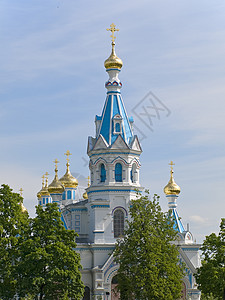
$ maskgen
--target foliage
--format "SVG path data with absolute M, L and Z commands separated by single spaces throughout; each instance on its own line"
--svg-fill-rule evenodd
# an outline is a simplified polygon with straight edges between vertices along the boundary
M 84 288 L 81 278 L 80 268 L 81 270 L 80 257 L 75 251 L 76 245 L 75 240 L 76 234 L 74 231 L 65 229 L 61 220 L 61 216 L 56 203 L 48 204 L 45 210 L 39 206 L 37 208 L 37 215 L 34 219 L 29 219 L 28 213 L 22 209 L 23 198 L 18 194 L 13 192 L 8 185 L 2 185 L 0 189 L 0 289 L 0 299 L 4 300 L 13 299 L 49 299 L 47 300 L 55 299 L 82 299 Z
M 28 225 L 28 213 L 22 211 L 22 205 L 23 199 L 18 193 L 13 193 L 9 186 L 3 184 L 0 189 L 0 254 L 0 295 L 1 299 L 13 299 L 16 292 L 16 278 L 15 274 L 18 263 L 18 245 L 20 244 Z
M 131 202 L 130 210 L 131 220 L 127 222 L 127 227 L 125 230 L 124 239 L 118 240 L 114 256 L 116 261 L 120 264 L 117 276 L 118 280 L 118 288 L 122 300 L 132 299 L 145 300 L 151 299 L 158 300 L 172 300 L 180 298 L 182 286 L 183 268 L 179 261 L 179 253 L 177 247 L 170 242 L 175 240 L 177 234 L 173 228 L 173 222 L 168 220 L 168 216 L 162 212 L 158 201 L 159 197 L 155 195 L 152 200 L 148 200 L 148 192 L 147 195 L 135 200 Z
M 75 240 L 76 234 L 73 230 L 66 230 L 61 220 L 61 216 L 56 203 L 47 204 L 45 211 L 41 206 L 37 206 L 36 212 L 37 216 L 30 221 L 30 232 L 25 238 L 20 250 L 21 262 L 18 269 L 18 275 L 19 296 L 25 296 L 29 293 L 34 296 L 39 295 L 40 299 L 82 299 L 84 288 L 81 278 L 80 268 L 81 270 L 80 257 L 74 250 L 76 246 Z
M 211 292 L 210 295 L 204 295 L 202 292 L 201 294 L 201 300 L 218 300 L 218 298 L 215 298 L 212 294 Z
M 206 237 L 201 248 L 203 258 L 202 262 L 202 266 L 197 270 L 196 279 L 199 289 L 206 295 L 212 294 L 216 298 L 225 300 L 225 218 L 221 219 L 220 230 L 218 236 L 214 233 Z

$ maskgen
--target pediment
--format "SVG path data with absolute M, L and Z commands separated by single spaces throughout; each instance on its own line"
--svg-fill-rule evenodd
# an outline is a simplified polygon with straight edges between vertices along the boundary
M 128 145 L 126 143 L 122 137 L 123 136 L 119 135 L 118 136 L 114 143 L 112 144 L 111 149 L 129 149 Z
M 98 139 L 97 140 L 93 149 L 93 150 L 106 149 L 110 146 L 108 144 L 102 135 L 100 134 Z
M 95 144 L 96 140 L 96 139 L 90 136 L 89 135 L 88 140 L 87 153 L 92 150 Z
M 134 150 L 142 152 L 141 146 L 137 136 L 135 135 L 131 143 L 130 147 L 133 151 Z

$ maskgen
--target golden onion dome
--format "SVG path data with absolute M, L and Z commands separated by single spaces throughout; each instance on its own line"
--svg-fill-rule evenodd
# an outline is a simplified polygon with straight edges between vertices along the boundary
M 60 181 L 59 182 L 58 175 L 58 170 L 56 166 L 55 171 L 55 176 L 51 184 L 49 184 L 48 189 L 49 193 L 52 194 L 59 194 L 63 193 L 64 189 L 64 187 Z
M 72 176 L 71 172 L 70 174 L 69 166 L 70 166 L 69 162 L 67 162 L 67 169 L 65 175 L 61 178 L 59 180 L 63 185 L 66 188 L 76 188 L 78 186 L 78 182 L 76 178 Z
M 88 199 L 88 195 L 87 192 L 84 192 L 83 195 L 83 199 L 86 199 L 84 200 Z
M 112 50 L 111 54 L 108 59 L 105 60 L 104 65 L 106 69 L 116 68 L 117 69 L 121 69 L 123 65 L 123 64 L 122 60 L 118 57 L 117 56 L 115 52 L 115 42 L 112 42 Z
M 173 171 L 171 168 L 171 172 L 170 170 L 171 175 L 170 179 L 168 183 L 164 188 L 164 193 L 167 195 L 179 195 L 179 194 L 181 190 L 179 186 L 178 186 L 174 180 L 173 175 Z
M 26 208 L 23 203 L 24 202 L 20 202 L 21 209 L 23 213 L 26 212 L 28 212 Z
M 46 171 L 46 174 L 42 176 L 42 189 L 37 193 L 37 197 L 40 199 L 43 196 L 50 196 L 48 189 L 48 180 L 47 176 L 49 175 Z M 46 182 L 45 180 L 46 178 Z

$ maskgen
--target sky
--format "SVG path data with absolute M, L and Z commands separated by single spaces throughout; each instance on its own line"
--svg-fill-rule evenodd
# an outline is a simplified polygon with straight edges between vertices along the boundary
M 95 135 L 94 117 L 101 114 L 106 95 L 104 84 L 108 77 L 104 67 L 104 61 L 111 53 L 110 33 L 105 30 L 114 22 L 120 30 L 116 35 L 116 53 L 124 61 L 120 76 L 123 85 L 122 94 L 129 117 L 134 116 L 135 131 L 141 141 L 142 149 L 140 178 L 142 186 L 159 195 L 162 209 L 167 211 L 167 200 L 162 190 L 169 180 L 169 161 L 174 161 L 174 179 L 181 188 L 177 209 L 185 226 L 189 222 L 191 231 L 199 244 L 212 232 L 218 232 L 220 220 L 225 214 L 224 188 L 225 184 L 225 43 L 225 2 L 221 0 L 214 1 L 208 0 L 168 0 L 110 1 L 38 0 L 2 0 L 0 6 L 0 158 L 0 183 L 8 184 L 16 192 L 23 188 L 24 203 L 32 217 L 35 213 L 36 195 L 41 187 L 41 176 L 46 172 L 50 173 L 49 182 L 54 178 L 54 158 L 59 160 L 59 176 L 65 173 L 65 151 L 71 150 L 71 172 L 78 178 L 80 191 L 87 186 L 88 167 L 87 138 Z

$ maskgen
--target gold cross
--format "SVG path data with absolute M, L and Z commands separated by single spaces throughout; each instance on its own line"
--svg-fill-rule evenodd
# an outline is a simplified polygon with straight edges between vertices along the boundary
M 20 191 L 20 195 L 22 198 L 23 190 L 23 189 L 21 187 L 19 191 Z
M 72 155 L 68 149 L 66 152 L 66 153 L 63 154 L 67 156 L 67 160 L 66 158 L 67 162 L 69 162 L 69 156 Z
M 88 181 L 88 188 L 90 185 L 90 176 L 87 177 Z
M 114 35 L 115 30 L 116 31 L 118 31 L 120 30 L 115 28 L 115 24 L 113 22 L 110 26 L 111 28 L 105 30 L 113 32 L 112 33 L 112 35 L 110 36 L 112 39 L 113 44 L 116 38 Z
M 173 170 L 173 166 L 175 165 L 172 160 L 169 164 L 171 166 L 171 170 Z
M 42 187 L 44 187 L 45 181 L 45 175 L 43 175 L 42 178 Z
M 49 173 L 47 171 L 45 174 L 46 181 L 45 182 L 47 188 L 48 185 L 48 177 Z
M 55 168 L 57 168 L 59 162 L 56 158 L 54 161 L 55 165 Z

